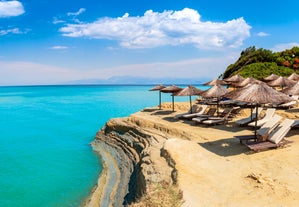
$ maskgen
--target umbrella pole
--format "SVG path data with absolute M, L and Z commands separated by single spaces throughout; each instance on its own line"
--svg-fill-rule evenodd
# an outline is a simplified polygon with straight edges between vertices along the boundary
M 192 105 L 191 96 L 189 96 L 190 108 L 190 112 L 193 113 L 192 110 Z
M 172 110 L 174 113 L 174 95 L 172 93 L 172 104 L 173 108 L 172 106 L 173 110 Z
M 159 108 L 161 111 L 161 91 L 159 91 Z
M 219 99 L 217 97 L 217 107 L 216 105 L 217 109 L 217 116 L 219 116 L 219 104 L 218 106 L 219 102 Z
M 256 104 L 256 115 L 255 126 L 254 130 L 255 128 L 255 135 L 254 133 L 256 140 L 257 138 L 257 126 L 258 112 L 258 104 Z

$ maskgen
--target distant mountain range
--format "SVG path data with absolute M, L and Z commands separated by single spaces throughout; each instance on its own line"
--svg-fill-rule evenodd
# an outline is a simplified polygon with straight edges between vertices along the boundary
M 76 84 L 74 85 L 81 84 L 97 84 L 110 85 L 108 84 L 115 85 L 123 84 L 130 85 L 145 85 L 164 84 L 168 84 L 166 85 L 175 84 L 182 84 L 186 85 L 191 84 L 202 84 L 211 80 L 204 78 L 200 79 L 196 78 L 153 78 L 142 77 L 126 76 L 113 76 L 113 77 L 106 79 L 88 79 L 76 80 L 63 83 L 64 84 Z

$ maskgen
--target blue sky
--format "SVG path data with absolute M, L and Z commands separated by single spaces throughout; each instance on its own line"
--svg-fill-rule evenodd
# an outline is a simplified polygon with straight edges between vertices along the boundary
M 0 0 L 0 85 L 58 84 L 87 79 L 107 79 L 118 76 L 130 79 L 149 79 L 154 82 L 162 78 L 169 79 L 182 78 L 188 80 L 207 80 L 215 78 L 223 72 L 229 64 L 234 63 L 239 56 L 241 51 L 251 46 L 279 51 L 299 45 L 299 18 L 298 14 L 299 2 L 295 0 L 274 1 L 258 0 L 243 1 L 231 0 L 175 0 L 138 0 L 75 0 L 49 0 L 35 1 L 31 0 L 7 1 Z

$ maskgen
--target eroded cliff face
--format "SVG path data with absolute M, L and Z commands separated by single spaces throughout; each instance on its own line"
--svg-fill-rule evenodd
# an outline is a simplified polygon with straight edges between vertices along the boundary
M 125 118 L 120 118 L 112 119 L 97 133 L 96 138 L 92 145 L 95 151 L 99 152 L 103 160 L 106 170 L 101 176 L 101 180 L 98 184 L 98 191 L 99 206 L 113 206 L 117 207 L 125 205 L 135 201 L 144 193 L 148 190 L 148 184 L 164 181 L 171 183 L 176 181 L 176 175 L 173 162 L 166 152 L 162 150 L 164 142 L 173 134 L 177 134 L 176 129 L 170 130 L 169 126 L 147 119 L 140 112 Z

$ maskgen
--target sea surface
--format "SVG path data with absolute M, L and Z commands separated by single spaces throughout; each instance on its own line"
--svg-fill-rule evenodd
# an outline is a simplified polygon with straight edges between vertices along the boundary
M 158 91 L 147 91 L 153 86 L 16 86 L 12 87 L 0 87 L 0 207 L 79 207 L 96 183 L 102 169 L 101 160 L 99 156 L 93 152 L 89 144 L 94 138 L 96 133 L 110 118 L 127 116 L 146 107 L 158 106 L 159 100 Z M 171 101 L 171 95 L 162 93 L 162 102 Z M 175 97 L 175 101 L 188 101 L 189 97 Z

